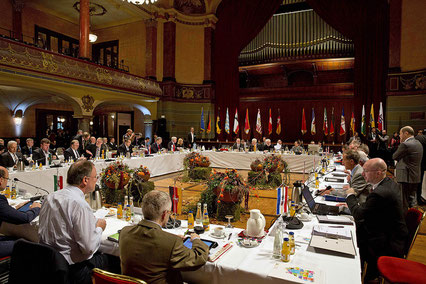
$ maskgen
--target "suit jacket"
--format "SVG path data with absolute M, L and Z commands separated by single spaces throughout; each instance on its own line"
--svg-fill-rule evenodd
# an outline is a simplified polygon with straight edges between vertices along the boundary
M 130 154 L 131 156 L 132 152 L 132 148 L 131 145 L 127 148 L 130 150 L 127 150 L 125 145 L 124 143 L 120 145 L 117 149 L 118 155 L 122 155 L 126 156 L 127 152 L 131 153 Z
M 168 144 L 168 150 L 171 151 L 172 151 L 172 145 L 174 145 L 174 151 L 177 151 L 177 143 L 173 143 L 171 140 Z
M 420 173 L 420 168 L 423 152 L 423 148 L 420 142 L 413 137 L 408 139 L 400 144 L 398 148 L 392 157 L 395 160 L 397 160 L 396 171 L 396 176 L 397 182 L 402 183 L 420 183 L 421 174 Z
M 161 145 L 161 143 L 159 147 L 157 143 L 153 143 L 151 146 L 151 153 L 156 153 L 160 151 L 162 149 Z
M 4 167 L 9 168 L 7 167 L 12 167 L 16 164 L 13 159 L 11 155 L 8 151 L 7 151 L 2 154 L 1 155 L 1 165 Z M 21 153 L 17 152 L 15 153 L 17 157 L 17 158 L 23 161 L 25 165 L 28 165 L 29 163 L 23 156 Z
M 22 155 L 25 155 L 29 156 L 34 153 L 32 152 L 38 148 L 33 146 L 31 149 L 27 146 L 25 146 L 22 148 L 22 152 L 21 150 Z
M 408 232 L 404 217 L 400 190 L 397 184 L 387 177 L 368 195 L 365 203 L 360 205 L 355 195 L 351 195 L 347 197 L 346 201 L 351 213 L 357 224 L 357 230 L 358 242 L 360 249 L 368 248 L 368 251 L 378 257 L 384 255 L 402 257 L 404 253 L 404 249 Z
M 378 149 L 381 150 L 387 150 L 387 146 L 389 141 L 389 137 L 388 135 L 382 136 L 383 135 L 379 135 L 377 136 L 378 140 Z
M 4 195 L 0 195 L 0 224 L 3 222 L 7 222 L 13 224 L 22 224 L 31 222 L 34 218 L 38 216 L 40 211 L 40 208 L 36 208 L 30 209 L 26 212 L 22 212 L 14 208 L 8 204 L 8 200 L 7 199 Z
M 107 146 L 109 149 L 110 150 L 117 150 L 117 145 L 113 143 L 109 142 L 108 141 Z
M 418 135 L 414 138 L 417 140 L 422 144 L 423 150 L 423 154 L 422 158 L 421 167 L 422 172 L 426 170 L 426 135 Z
M 357 198 L 359 203 L 361 204 L 365 202 L 372 186 L 366 182 L 364 177 L 362 176 L 363 170 L 363 169 L 359 164 L 357 165 L 356 165 L 354 169 L 354 173 L 351 178 L 349 182 L 349 186 L 354 189 L 355 193 L 355 195 Z M 346 197 L 346 191 L 342 190 L 336 190 L 338 189 L 331 191 L 331 194 L 337 196 Z
M 234 143 L 232 147 L 233 150 L 238 150 L 243 149 L 243 144 L 240 143 L 239 145 L 236 143 Z
M 83 154 L 88 158 L 88 159 L 93 158 L 96 156 L 96 152 L 97 148 L 95 144 L 91 144 L 87 146 L 87 150 L 91 152 L 93 154 L 91 155 L 87 153 L 87 152 Z M 100 148 L 100 152 L 99 157 L 102 157 L 102 152 L 103 150 L 105 154 L 106 152 L 106 146 L 103 144 L 101 144 Z
M 249 151 L 254 151 L 254 145 L 252 144 L 250 144 L 249 149 Z M 259 149 L 259 145 L 261 144 L 256 144 L 256 151 L 261 151 L 261 149 Z
M 138 225 L 124 227 L 120 233 L 119 242 L 119 246 L 122 274 L 132 276 L 143 280 L 149 283 L 161 284 L 166 283 L 182 283 L 180 271 L 184 271 L 195 270 L 205 264 L 208 258 L 208 247 L 200 239 L 194 240 L 192 249 L 189 249 L 184 246 L 182 240 L 179 236 L 163 231 L 159 225 L 143 219 Z
M 39 148 L 33 151 L 33 153 L 32 160 L 33 158 L 34 162 L 41 163 L 43 165 L 47 164 L 46 163 L 46 157 L 43 150 L 40 148 Z M 50 150 L 49 149 L 49 153 L 52 155 L 55 155 L 54 151 Z
M 192 144 L 196 142 L 196 135 L 194 131 L 193 136 L 193 140 L 192 137 L 191 133 L 192 132 L 188 133 L 187 139 L 189 147 L 192 147 Z
M 67 148 L 64 152 L 64 157 L 67 162 L 70 158 L 74 161 L 76 161 L 78 159 L 75 155 L 73 150 L 71 148 Z M 82 156 L 79 152 L 80 157 Z M 76 151 L 78 152 L 78 148 Z
M 269 145 L 264 144 L 262 150 L 263 151 L 273 151 L 274 150 L 274 146 L 272 144 L 268 146 Z

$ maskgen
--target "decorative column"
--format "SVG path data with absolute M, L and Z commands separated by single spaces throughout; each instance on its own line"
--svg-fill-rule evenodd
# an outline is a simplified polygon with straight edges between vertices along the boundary
M 144 124 L 145 128 L 144 133 L 145 133 L 145 137 L 149 137 L 150 138 L 150 142 L 153 143 L 152 130 L 152 125 L 153 123 L 151 115 L 144 115 Z
M 22 12 L 25 3 L 24 0 L 11 0 L 13 9 L 12 14 L 13 38 L 20 40 L 23 40 L 22 29 Z
M 90 13 L 89 4 L 90 4 L 89 0 L 80 0 L 80 28 L 79 49 L 79 57 L 86 58 L 90 58 L 89 45 L 90 20 Z
M 176 38 L 176 24 L 173 16 L 169 16 L 169 22 L 164 23 L 163 44 L 163 81 L 169 81 L 176 82 L 175 75 L 175 60 Z
M 145 21 L 146 31 L 146 50 L 145 54 L 146 60 L 146 76 L 151 79 L 156 80 L 156 59 L 157 53 L 156 55 L 157 47 L 157 24 L 158 24 L 157 20 L 153 19 L 149 19 Z
M 82 131 L 85 132 L 89 132 L 90 134 L 90 122 L 92 118 L 92 116 L 86 116 L 82 115 L 78 116 L 74 115 L 74 118 L 78 119 L 78 129 L 84 130 Z
M 212 26 L 208 26 L 204 28 L 204 77 L 203 84 L 209 84 L 213 83 L 212 78 L 212 44 L 214 41 L 213 36 L 214 38 L 214 29 Z

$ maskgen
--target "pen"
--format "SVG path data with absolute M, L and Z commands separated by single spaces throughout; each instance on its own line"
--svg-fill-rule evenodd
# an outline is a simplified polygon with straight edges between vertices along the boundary
M 230 240 L 232 233 L 230 233 L 228 239 L 229 240 Z

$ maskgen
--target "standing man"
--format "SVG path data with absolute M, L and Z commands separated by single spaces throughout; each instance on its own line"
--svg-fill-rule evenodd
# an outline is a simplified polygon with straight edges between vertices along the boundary
M 134 134 L 132 129 L 127 129 L 126 134 L 123 135 L 123 142 L 126 139 L 130 139 L 132 142 L 135 136 L 135 134 Z
M 30 156 L 34 153 L 32 152 L 37 148 L 34 148 L 34 140 L 31 138 L 27 138 L 26 141 L 26 147 L 25 145 L 22 149 L 22 155 L 29 157 Z
M 347 190 L 347 194 L 346 202 L 357 224 L 357 231 L 358 245 L 360 250 L 361 262 L 367 261 L 368 265 L 365 281 L 372 280 L 379 276 L 377 268 L 377 261 L 380 256 L 386 256 L 403 257 L 408 233 L 403 212 L 400 192 L 397 184 L 386 176 L 387 165 L 381 158 L 375 158 L 366 162 L 363 167 L 363 175 L 366 181 L 372 185 L 372 191 L 368 196 L 365 203 L 359 204 L 358 200 L 355 195 L 355 190 L 351 188 Z
M 192 148 L 195 143 L 196 143 L 196 136 L 194 132 L 194 127 L 191 127 L 190 132 L 188 134 L 188 138 L 187 136 L 188 142 L 188 148 Z
M 172 137 L 170 142 L 168 144 L 168 151 L 169 151 L 173 152 L 177 150 L 177 137 Z
M 423 205 L 426 204 L 426 192 L 422 193 L 422 185 L 424 184 L 424 180 L 426 169 L 426 136 L 424 131 L 422 135 L 417 135 L 415 138 L 421 143 L 423 148 L 423 152 L 421 164 L 421 171 L 420 173 L 421 177 L 421 181 L 418 187 L 417 192 L 417 200 L 419 205 Z M 425 192 L 426 190 L 426 184 L 425 186 Z
M 137 225 L 124 227 L 121 231 L 119 245 L 122 273 L 129 276 L 136 277 L 150 283 L 183 283 L 180 271 L 196 270 L 205 264 L 208 258 L 209 247 L 202 242 L 197 234 L 191 234 L 192 249 L 190 249 L 184 246 L 182 237 L 163 231 L 162 227 L 166 225 L 171 211 L 171 202 L 170 197 L 167 193 L 156 190 L 152 190 L 143 197 L 142 206 L 144 220 L 140 221 Z
M 40 209 L 41 206 L 39 202 L 34 202 L 30 207 L 29 211 L 22 212 L 17 210 L 27 202 L 17 205 L 16 209 L 9 205 L 7 199 L 4 195 L 0 195 L 0 226 L 2 222 L 6 222 L 17 225 L 31 222 L 33 219 L 39 215 Z M 0 236 L 0 257 L 10 256 L 12 252 L 15 241 L 13 238 L 5 236 Z M 0 190 L 4 190 L 6 188 L 9 177 L 9 174 L 7 169 L 3 167 L 0 167 Z
M 404 213 L 410 208 L 417 205 L 416 194 L 417 188 L 420 181 L 420 169 L 423 152 L 423 148 L 420 142 L 414 138 L 414 132 L 413 128 L 409 126 L 406 126 L 400 129 L 400 138 L 401 142 L 396 151 L 393 155 L 392 158 L 397 161 L 396 170 L 396 178 L 398 183 L 401 184 L 403 201 Z
M 387 134 L 386 130 L 383 129 L 381 133 L 379 133 L 377 137 L 378 143 L 378 149 L 377 147 L 378 153 L 378 157 L 382 158 L 388 165 L 389 158 L 388 153 L 388 149 L 389 137 Z
M 15 141 L 9 141 L 7 145 L 7 152 L 1 154 L 1 165 L 4 167 L 12 167 L 16 165 L 19 160 L 23 161 L 26 166 L 30 163 L 25 159 L 24 159 L 21 153 L 17 152 L 17 142 Z
M 368 135 L 368 144 L 370 153 L 370 157 L 376 157 L 377 153 L 377 145 L 378 141 L 377 132 L 376 128 L 372 128 L 370 133 Z
M 40 213 L 40 225 L 39 229 L 40 243 L 47 245 L 52 247 L 62 254 L 70 265 L 69 268 L 73 283 L 78 283 L 87 284 L 92 283 L 91 278 L 91 271 L 94 267 L 105 269 L 108 265 L 109 259 L 107 255 L 97 252 L 101 243 L 102 233 L 105 229 L 106 225 L 105 219 L 97 219 L 94 215 L 92 210 L 85 199 L 85 194 L 93 192 L 98 178 L 96 169 L 90 161 L 85 160 L 74 163 L 69 169 L 67 173 L 67 181 L 68 185 L 62 190 L 49 194 L 43 203 L 42 209 Z

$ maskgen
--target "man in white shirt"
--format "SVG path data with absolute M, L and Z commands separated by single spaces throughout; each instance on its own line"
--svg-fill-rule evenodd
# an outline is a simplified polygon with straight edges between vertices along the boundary
M 68 185 L 62 190 L 49 194 L 44 202 L 40 214 L 40 225 L 39 229 L 40 243 L 51 246 L 63 255 L 70 265 L 70 273 L 75 283 L 91 283 L 91 270 L 95 267 L 103 269 L 107 268 L 110 260 L 108 256 L 97 252 L 100 246 L 102 233 L 106 226 L 106 219 L 96 219 L 92 210 L 85 199 L 85 194 L 93 192 L 98 178 L 95 167 L 90 161 L 82 160 L 73 164 L 68 171 L 67 176 L 67 181 Z

